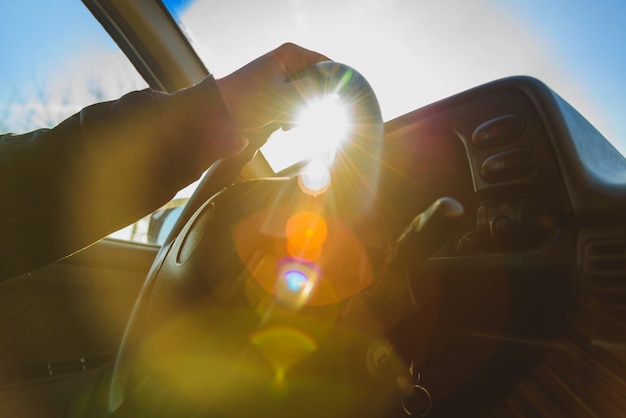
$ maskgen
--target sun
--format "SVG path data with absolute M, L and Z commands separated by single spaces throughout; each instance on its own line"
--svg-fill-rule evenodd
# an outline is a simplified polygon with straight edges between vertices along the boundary
M 331 160 L 337 148 L 349 138 L 352 123 L 349 108 L 337 94 L 327 94 L 320 97 L 315 97 L 308 100 L 303 104 L 302 108 L 297 111 L 293 128 L 288 131 L 277 130 L 261 149 L 263 154 L 275 173 L 280 171 L 298 162 L 320 156 Z

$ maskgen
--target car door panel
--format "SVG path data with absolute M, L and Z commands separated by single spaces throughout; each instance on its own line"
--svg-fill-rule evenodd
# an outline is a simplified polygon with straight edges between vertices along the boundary
M 135 299 L 159 247 L 108 240 L 104 240 L 87 249 L 59 262 L 10 279 L 0 284 L 0 356 L 0 401 L 2 416 L 42 416 L 38 408 L 45 408 L 46 416 L 65 416 L 74 398 L 91 387 L 97 378 L 113 360 Z

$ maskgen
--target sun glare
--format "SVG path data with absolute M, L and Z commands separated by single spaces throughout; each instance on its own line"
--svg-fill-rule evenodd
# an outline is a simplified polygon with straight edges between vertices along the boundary
M 320 151 L 333 150 L 345 140 L 347 136 L 349 128 L 349 116 L 346 107 L 337 94 L 329 94 L 311 101 L 306 104 L 296 119 L 296 125 L 302 132 L 303 137 L 312 141 L 316 141 Z
M 348 109 L 337 94 L 329 94 L 322 97 L 309 100 L 297 114 L 293 128 L 288 131 L 278 131 L 272 135 L 268 141 L 261 149 L 263 154 L 274 171 L 278 172 L 298 162 L 315 157 L 322 157 L 331 160 L 337 147 L 348 138 L 351 126 L 351 121 Z
M 315 196 L 320 194 L 326 191 L 330 185 L 331 177 L 329 169 L 327 165 L 320 161 L 313 160 L 306 164 L 301 171 L 298 180 L 300 188 L 304 193 Z

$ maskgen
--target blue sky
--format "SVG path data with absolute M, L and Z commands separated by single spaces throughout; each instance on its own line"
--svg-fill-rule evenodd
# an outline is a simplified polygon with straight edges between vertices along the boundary
M 5 57 L 10 56 L 10 65 L 3 65 L 1 71 L 0 93 L 6 88 L 7 80 L 23 83 L 28 82 L 27 77 L 35 72 L 37 68 L 47 68 L 54 65 L 66 54 L 68 47 L 75 50 L 87 49 L 95 43 L 98 48 L 107 47 L 112 49 L 116 47 L 113 41 L 106 37 L 103 30 L 95 24 L 95 20 L 80 1 L 72 0 L 37 1 L 27 0 L 4 1 L 1 7 L 2 14 L 5 18 L 0 26 L 0 49 Z
M 98 100 L 113 99 L 130 90 L 145 86 L 126 58 L 122 56 L 116 45 L 79 0 L 21 0 L 2 4 L 3 23 L 0 27 L 0 48 L 4 63 L 0 68 L 0 129 L 18 133 L 37 128 L 51 126 L 85 106 Z
M 217 73 L 230 71 L 275 45 L 280 36 L 270 37 L 282 27 L 293 40 L 323 52 L 360 70 L 379 91 L 384 114 L 392 117 L 477 84 L 518 70 L 540 78 L 566 98 L 615 142 L 622 151 L 626 151 L 626 27 L 626 2 L 615 0 L 598 1 L 574 0 L 449 0 L 437 1 L 397 0 L 347 0 L 342 2 L 326 0 L 265 0 L 262 9 L 271 10 L 273 16 L 261 16 L 233 1 L 210 0 L 201 3 L 209 12 L 196 14 L 196 19 L 208 29 L 206 34 L 199 33 L 189 24 L 209 68 Z M 78 54 L 94 49 L 115 51 L 116 46 L 97 25 L 79 0 L 22 0 L 2 3 L 4 22 L 0 27 L 0 47 L 6 64 L 0 67 L 0 104 L 16 87 L 31 84 L 48 68 L 69 68 L 68 51 Z M 387 27 L 375 22 L 361 40 L 334 35 L 329 24 L 342 24 L 342 7 L 359 1 L 376 12 L 362 17 L 374 19 L 376 14 L 387 18 Z M 484 42 L 510 64 L 499 62 L 487 63 L 471 55 L 480 50 L 480 42 Z M 298 7 L 317 17 L 314 7 L 338 9 L 334 16 L 327 16 L 311 23 L 301 14 L 286 15 Z M 167 0 L 173 5 L 184 9 L 179 12 L 182 16 L 199 6 L 188 0 Z M 400 42 L 395 42 L 391 36 L 398 27 L 413 30 Z M 378 58 L 367 46 L 383 38 L 387 44 L 377 52 Z M 475 43 L 453 48 L 463 37 Z M 312 27 L 295 30 L 294 22 Z M 265 23 L 261 30 L 244 29 Z M 501 45 L 492 38 L 503 38 Z
M 588 78 L 597 77 L 602 78 L 607 77 L 606 83 L 620 82 L 624 86 L 626 70 L 626 27 L 624 19 L 626 15 L 626 2 L 618 0 L 591 1 L 579 0 L 562 0 L 538 1 L 510 0 L 512 10 L 518 9 L 522 14 L 522 18 L 530 22 L 541 32 L 543 36 L 556 44 L 571 64 L 570 70 L 577 72 Z
M 619 142 L 622 150 L 626 150 L 626 2 L 618 0 L 593 1 L 589 0 L 553 0 L 547 1 L 509 0 L 511 9 L 521 12 L 521 18 L 529 22 L 540 32 L 542 37 L 555 45 L 561 56 L 564 73 L 572 73 L 586 84 L 590 94 L 601 106 L 613 128 L 614 140 Z

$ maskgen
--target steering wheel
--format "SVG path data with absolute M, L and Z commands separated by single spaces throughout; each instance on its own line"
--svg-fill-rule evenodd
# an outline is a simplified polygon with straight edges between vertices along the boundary
M 333 153 L 324 156 L 322 171 L 313 173 L 319 186 L 310 186 L 308 170 L 292 177 L 259 179 L 235 184 L 210 197 L 190 218 L 175 239 L 161 249 L 135 304 L 115 364 L 108 392 L 108 412 L 114 415 L 130 410 L 134 416 L 178 416 L 210 411 L 218 416 L 246 416 L 253 413 L 262 416 L 374 416 L 388 413 L 390 401 L 399 406 L 395 379 L 408 368 L 385 339 L 386 330 L 397 323 L 406 312 L 385 302 L 389 293 L 399 294 L 385 279 L 391 241 L 376 192 L 379 180 L 379 159 L 384 130 L 378 102 L 368 82 L 352 68 L 335 62 L 320 62 L 293 82 L 302 82 L 303 101 L 328 95 L 345 103 L 352 120 L 347 141 Z

